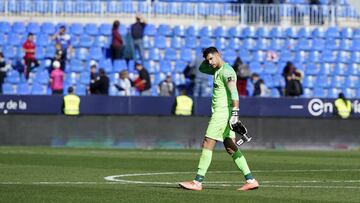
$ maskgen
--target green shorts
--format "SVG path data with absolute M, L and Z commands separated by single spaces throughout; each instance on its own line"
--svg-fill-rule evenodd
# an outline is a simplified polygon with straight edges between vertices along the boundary
M 213 113 L 210 119 L 208 127 L 206 131 L 206 135 L 205 136 L 212 139 L 223 142 L 225 138 L 229 137 L 230 138 L 235 138 L 235 132 L 230 130 L 229 124 L 229 120 L 231 115 L 231 110 L 229 111 L 217 111 Z

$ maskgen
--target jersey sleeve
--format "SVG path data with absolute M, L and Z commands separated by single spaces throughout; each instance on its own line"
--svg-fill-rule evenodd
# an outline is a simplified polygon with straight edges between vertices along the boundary
M 204 61 L 205 62 L 202 62 L 199 68 L 200 72 L 211 75 L 214 75 L 215 74 L 215 70 L 208 64 Z
M 239 100 L 239 97 L 236 84 L 237 83 L 237 79 L 235 71 L 230 67 L 225 69 L 224 68 L 223 75 L 223 79 L 224 83 L 229 91 L 230 91 L 231 95 L 231 99 L 234 100 Z

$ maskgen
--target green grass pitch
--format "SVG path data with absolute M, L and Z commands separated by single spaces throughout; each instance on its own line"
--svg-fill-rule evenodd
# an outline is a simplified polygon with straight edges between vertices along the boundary
M 42 147 L 0 147 L 0 202 L 148 202 L 257 202 L 360 202 L 360 151 L 293 151 L 271 150 L 247 150 L 243 151 L 255 176 L 259 181 L 261 186 L 258 190 L 246 192 L 235 191 L 245 181 L 229 156 L 222 150 L 216 151 L 204 184 L 204 190 L 199 192 L 180 189 L 175 183 L 186 180 L 190 180 L 194 177 L 200 154 L 200 150 L 137 150 L 103 149 L 50 148 Z M 116 175 L 111 181 L 103 178 Z

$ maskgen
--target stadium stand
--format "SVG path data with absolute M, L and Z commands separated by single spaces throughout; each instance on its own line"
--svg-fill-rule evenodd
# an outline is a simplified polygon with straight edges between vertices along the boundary
M 282 70 L 287 61 L 293 61 L 296 67 L 305 73 L 303 84 L 305 89 L 303 97 L 336 97 L 337 92 L 343 91 L 348 98 L 356 97 L 360 86 L 359 78 L 360 50 L 360 28 L 325 26 L 315 28 L 307 27 L 278 27 L 234 26 L 230 27 L 220 26 L 198 26 L 194 25 L 184 26 L 165 24 L 156 25 L 151 23 L 146 26 L 144 39 L 145 57 L 146 61 L 144 65 L 149 71 L 155 87 L 166 74 L 172 74 L 175 78 L 176 85 L 186 82 L 182 72 L 186 65 L 195 57 L 196 49 L 211 46 L 215 46 L 222 51 L 225 60 L 232 64 L 237 56 L 241 57 L 243 61 L 249 65 L 251 70 L 259 74 L 271 90 L 271 96 L 278 97 L 282 94 L 278 91 L 278 86 L 283 85 Z M 51 22 L 14 22 L 0 21 L 0 47 L 7 61 L 14 65 L 22 58 L 21 46 L 28 32 L 34 32 L 37 48 L 36 57 L 40 60 L 41 66 L 33 71 L 28 81 L 24 80 L 22 75 L 10 70 L 3 86 L 5 94 L 50 94 L 48 87 L 48 76 L 45 64 L 47 60 L 53 57 L 55 52 L 54 43 L 50 38 L 56 31 L 60 24 L 55 24 Z M 111 33 L 111 25 L 104 23 L 100 24 L 75 22 L 66 25 L 71 36 L 74 53 L 67 65 L 65 86 L 74 85 L 76 93 L 85 96 L 90 63 L 98 63 L 111 77 L 111 83 L 116 83 L 118 79 L 118 72 L 127 68 L 134 79 L 137 74 L 132 65 L 134 61 L 127 64 L 124 60 L 114 61 L 113 65 L 107 55 Z M 96 5 L 106 6 L 106 12 L 115 13 L 133 13 L 137 11 L 146 11 L 145 1 L 94 1 L 79 0 L 75 1 L 57 1 L 56 13 L 95 13 L 100 12 Z M 51 12 L 53 1 L 25 1 L 15 5 L 12 1 L 0 1 L 0 12 L 13 12 L 17 13 L 30 12 Z M 151 11 L 161 15 L 169 12 L 173 15 L 189 14 L 193 12 L 189 5 L 196 4 L 192 1 L 158 1 Z M 233 1 L 215 1 L 224 4 L 224 9 L 220 12 L 210 6 L 218 5 L 213 1 L 203 1 L 196 2 L 198 15 L 232 15 L 234 11 Z M 305 14 L 310 15 L 305 11 L 309 8 L 304 1 L 294 0 L 282 5 L 285 9 L 290 3 L 304 8 Z M 270 50 L 279 56 L 277 61 L 269 61 L 266 56 Z M 120 34 L 125 35 L 129 26 L 121 23 Z M 351 8 L 346 1 L 340 1 L 340 5 Z M 171 4 L 181 4 L 181 9 L 175 9 Z M 356 12 L 349 12 L 345 15 L 357 16 Z M 109 95 L 116 95 L 116 90 L 111 90 Z M 323 0 L 322 5 L 329 1 Z

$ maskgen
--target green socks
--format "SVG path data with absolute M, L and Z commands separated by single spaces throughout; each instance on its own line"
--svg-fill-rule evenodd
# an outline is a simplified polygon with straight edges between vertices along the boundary
M 201 182 L 204 180 L 204 177 L 210 165 L 212 158 L 212 150 L 211 150 L 204 148 L 203 147 L 198 167 L 198 171 L 196 176 L 195 179 L 196 181 Z
M 245 158 L 240 151 L 241 150 L 237 150 L 232 156 L 233 159 L 238 168 L 242 171 L 246 179 L 246 180 L 253 179 L 253 177 L 248 166 L 247 162 Z

